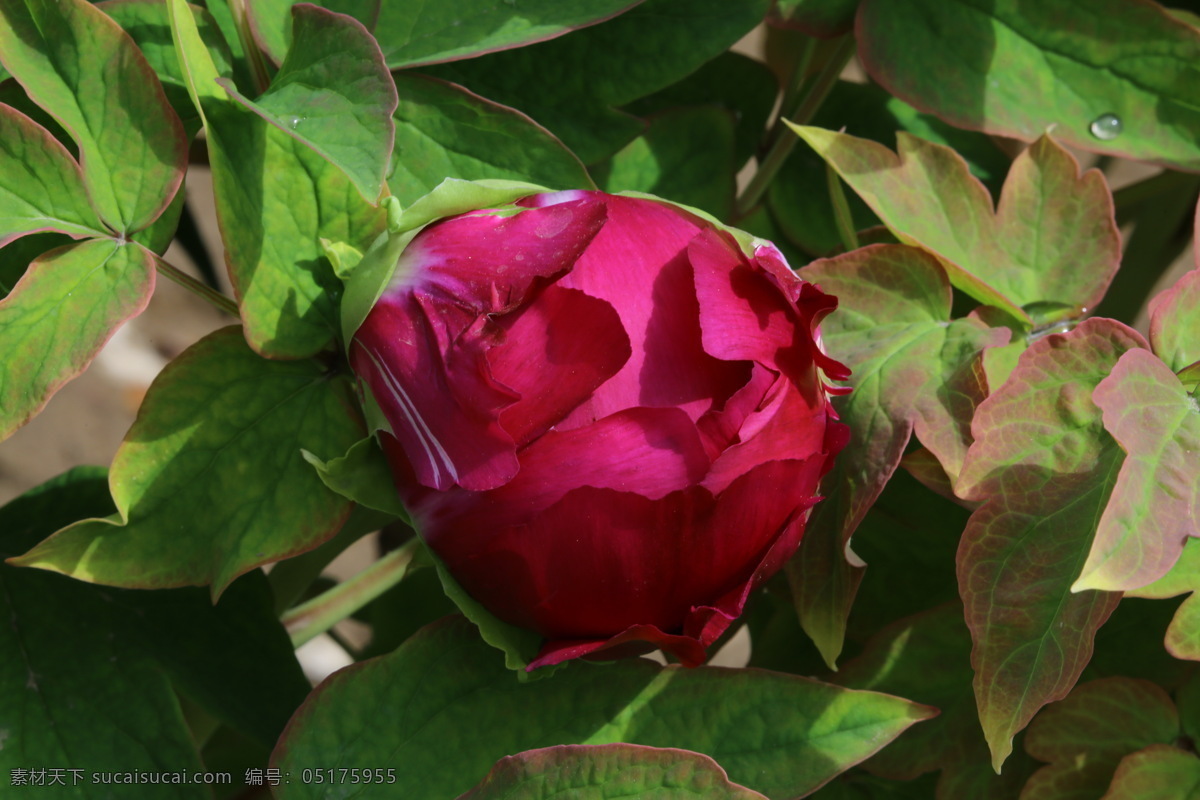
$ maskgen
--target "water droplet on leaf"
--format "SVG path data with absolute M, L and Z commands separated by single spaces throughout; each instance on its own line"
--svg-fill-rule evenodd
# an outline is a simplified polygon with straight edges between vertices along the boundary
M 289 127 L 294 130 L 298 127 L 298 125 L 302 122 L 304 118 L 297 116 L 292 116 L 289 121 Z
M 1098 117 L 1092 121 L 1089 127 L 1090 132 L 1095 138 L 1106 141 L 1113 140 L 1122 132 L 1123 124 L 1121 120 L 1117 115 L 1111 113 L 1107 113 Z

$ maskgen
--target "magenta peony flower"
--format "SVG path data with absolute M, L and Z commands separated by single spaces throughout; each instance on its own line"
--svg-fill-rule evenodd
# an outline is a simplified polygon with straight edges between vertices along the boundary
M 586 655 L 607 658 L 661 647 L 688 665 L 702 664 L 708 647 L 741 612 L 750 591 L 781 568 L 798 547 L 819 481 L 846 440 L 846 428 L 836 421 L 821 374 L 843 380 L 849 372 L 818 349 L 817 324 L 837 301 L 794 275 L 777 249 L 762 241 L 747 255 L 729 232 L 665 201 L 577 191 L 528 196 L 516 204 L 443 219 L 423 229 L 402 252 L 392 281 L 353 339 L 350 360 L 391 427 L 379 434 L 416 527 L 465 590 L 500 619 L 542 633 L 546 641 L 532 668 Z

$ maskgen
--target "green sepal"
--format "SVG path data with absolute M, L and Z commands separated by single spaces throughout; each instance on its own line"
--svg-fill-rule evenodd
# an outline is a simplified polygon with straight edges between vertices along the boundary
M 331 490 L 363 506 L 395 516 L 411 524 L 407 512 L 398 496 L 385 458 L 373 437 L 366 437 L 353 445 L 344 455 L 325 461 L 307 450 L 300 450 L 304 459 L 314 467 L 323 483 Z

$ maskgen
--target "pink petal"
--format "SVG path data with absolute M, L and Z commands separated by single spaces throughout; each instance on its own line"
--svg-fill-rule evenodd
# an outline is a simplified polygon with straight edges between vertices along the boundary
M 637 494 L 586 487 L 571 492 L 525 525 L 510 526 L 499 532 L 482 548 L 467 549 L 459 560 L 431 541 L 465 589 L 504 620 L 539 631 L 553 640 L 570 640 L 569 647 L 591 649 L 640 639 L 668 648 L 664 637 L 686 636 L 703 649 L 740 613 L 750 583 L 767 577 L 761 565 L 769 559 L 773 570 L 782 565 L 778 540 L 785 536 L 789 556 L 802 533 L 795 524 L 812 502 L 824 455 L 804 461 L 774 462 L 757 468 L 733 482 L 719 498 L 696 486 L 653 500 Z M 675 642 L 668 649 L 688 651 Z
M 521 470 L 511 482 L 490 492 L 466 492 L 428 493 L 414 500 L 412 511 L 420 519 L 422 532 L 431 545 L 465 556 L 482 551 L 501 527 L 528 522 L 531 517 L 561 500 L 568 492 L 583 487 L 620 490 L 654 500 L 700 482 L 710 466 L 694 424 L 681 410 L 634 408 L 605 418 L 584 429 L 548 432 L 521 452 Z M 448 563 L 456 559 L 448 554 L 443 556 Z
M 426 228 L 402 254 L 393 282 L 355 335 L 350 354 L 352 367 L 366 382 L 404 450 L 417 480 L 425 486 L 445 490 L 455 485 L 477 491 L 494 488 L 511 480 L 518 470 L 515 442 L 498 421 L 501 411 L 519 399 L 519 395 L 493 378 L 486 354 L 503 336 L 502 314 L 520 306 L 534 289 L 535 280 L 567 271 L 603 224 L 605 209 L 601 204 L 587 199 L 503 217 L 485 213 L 453 218 Z
M 822 392 L 814 398 L 799 391 L 789 378 L 780 376 L 771 387 L 760 407 L 746 416 L 738 432 L 738 442 L 729 447 L 715 460 L 702 485 L 715 493 L 722 491 L 736 479 L 757 466 L 772 461 L 795 459 L 802 460 L 824 452 L 826 430 L 830 415 L 828 401 Z
M 578 427 L 622 409 L 638 406 L 683 408 L 694 421 L 717 402 L 721 403 L 749 379 L 748 366 L 724 363 L 705 352 L 700 342 L 699 309 L 695 302 L 686 251 L 689 242 L 700 230 L 701 221 L 675 208 L 649 200 L 611 196 L 607 198 L 608 221 L 571 272 L 559 283 L 610 302 L 617 310 L 631 342 L 632 356 L 622 369 L 558 427 Z
M 446 300 L 478 312 L 496 313 L 512 309 L 522 301 L 536 278 L 549 278 L 570 269 L 605 223 L 606 206 L 596 198 L 586 197 L 573 202 L 506 215 L 483 211 L 442 220 L 424 229 L 403 252 L 385 297 L 412 287 L 439 288 Z
M 530 305 L 497 321 L 505 340 L 487 352 L 494 379 L 518 393 L 521 399 L 501 412 L 500 423 L 520 448 L 544 433 L 562 419 L 623 366 L 631 355 L 629 340 L 614 309 L 607 303 L 576 290 L 550 285 Z

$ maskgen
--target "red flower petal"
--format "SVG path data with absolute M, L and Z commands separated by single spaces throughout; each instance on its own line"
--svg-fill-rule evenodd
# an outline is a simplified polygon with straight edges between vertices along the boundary
M 565 429 L 582 426 L 615 412 L 635 406 L 683 408 L 694 421 L 716 403 L 721 403 L 749 379 L 749 366 L 724 363 L 706 353 L 701 345 L 698 309 L 693 298 L 692 279 L 686 256 L 689 241 L 700 231 L 700 221 L 672 207 L 652 201 L 608 195 L 608 223 L 593 240 L 570 274 L 563 277 L 558 283 L 609 301 L 617 310 L 631 342 L 632 356 L 622 369 L 558 427 Z
M 500 423 L 520 448 L 541 435 L 561 420 L 628 361 L 632 349 L 619 317 L 610 304 L 576 290 L 550 285 L 524 309 L 497 320 L 498 326 L 504 333 L 504 340 L 487 352 L 494 378 L 520 395 L 520 399 L 500 413 Z
M 426 228 L 404 252 L 392 283 L 355 336 L 350 355 L 352 367 L 368 384 L 421 484 L 442 490 L 458 485 L 471 490 L 485 490 L 507 483 L 518 471 L 515 442 L 498 421 L 501 410 L 518 401 L 518 395 L 494 379 L 485 355 L 503 331 L 491 318 L 517 307 L 531 290 L 535 281 L 568 270 L 604 222 L 604 204 L 590 200 L 525 211 L 508 218 L 484 213 L 453 218 Z

